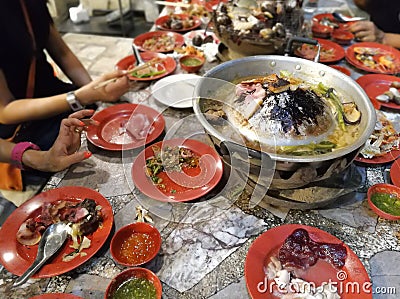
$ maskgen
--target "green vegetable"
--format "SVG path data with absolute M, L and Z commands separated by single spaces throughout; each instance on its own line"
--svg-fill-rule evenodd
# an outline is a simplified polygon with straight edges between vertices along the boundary
M 375 206 L 379 208 L 381 210 L 389 214 L 396 216 L 400 216 L 400 200 L 396 195 L 392 194 L 391 194 L 379 192 L 372 194 L 371 199 Z
M 163 70 L 157 71 L 152 71 L 148 73 L 143 74 L 139 74 L 135 71 L 131 73 L 131 77 L 132 76 L 139 78 L 145 78 L 150 77 L 157 76 L 166 72 L 166 71 L 164 68 Z
M 282 146 L 281 149 L 283 153 L 299 156 L 322 154 L 327 153 L 332 151 L 332 149 L 336 147 L 336 144 L 329 141 L 322 141 L 322 142 L 315 144 L 316 143 L 311 143 L 306 145 L 294 146 Z
M 202 61 L 196 58 L 187 58 L 183 60 L 182 59 L 182 64 L 186 65 L 187 66 L 197 66 L 201 64 L 202 62 Z
M 279 77 L 280 75 L 280 77 L 284 77 L 288 78 L 292 76 L 292 75 L 289 71 L 283 70 L 281 70 L 280 73 Z
M 333 88 L 329 88 L 324 85 L 320 82 L 317 87 L 314 91 L 315 91 L 323 95 L 325 95 L 326 98 L 330 99 L 337 112 L 337 118 L 339 126 L 343 131 L 346 131 L 346 128 L 343 116 L 344 114 L 343 104 L 341 103 L 340 99 L 336 96 L 336 92 Z
M 152 179 L 153 183 L 157 184 L 161 184 L 163 180 L 163 179 L 158 177 L 155 175 L 156 176 L 151 176 L 151 181 Z
M 157 298 L 156 289 L 152 282 L 145 278 L 133 278 L 122 284 L 112 296 L 112 299 L 153 299 Z

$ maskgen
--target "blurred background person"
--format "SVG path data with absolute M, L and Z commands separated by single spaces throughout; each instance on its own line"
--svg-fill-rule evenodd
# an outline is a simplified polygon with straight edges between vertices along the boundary
M 367 12 L 370 16 L 370 21 L 361 21 L 357 22 L 350 27 L 350 30 L 354 33 L 357 40 L 365 42 L 377 42 L 395 47 L 400 49 L 400 2 L 397 0 L 353 0 L 357 6 Z

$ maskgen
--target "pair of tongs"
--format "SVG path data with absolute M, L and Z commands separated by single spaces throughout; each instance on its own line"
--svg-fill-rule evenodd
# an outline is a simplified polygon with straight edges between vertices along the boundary
M 34 274 L 44 265 L 46 261 L 56 253 L 62 246 L 67 238 L 68 234 L 68 225 L 64 223 L 61 222 L 50 225 L 44 232 L 38 245 L 38 250 L 36 258 L 32 265 L 19 277 L 16 280 L 12 286 L 15 287 L 22 285 Z

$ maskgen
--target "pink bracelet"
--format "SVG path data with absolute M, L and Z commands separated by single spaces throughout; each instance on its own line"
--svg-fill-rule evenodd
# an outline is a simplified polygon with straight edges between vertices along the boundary
M 30 142 L 19 142 L 21 143 L 17 143 L 12 150 L 11 154 L 11 158 L 13 165 L 14 165 L 18 168 L 23 170 L 24 168 L 22 161 L 22 157 L 25 151 L 29 149 L 38 150 L 40 150 L 40 148 L 36 145 Z

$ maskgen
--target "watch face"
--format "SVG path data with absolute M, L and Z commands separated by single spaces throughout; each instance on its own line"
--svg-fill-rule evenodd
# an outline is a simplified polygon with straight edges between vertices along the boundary
M 83 108 L 83 107 L 79 101 L 78 101 L 74 92 L 68 92 L 67 95 L 66 99 L 72 111 L 76 111 L 84 109 Z

